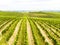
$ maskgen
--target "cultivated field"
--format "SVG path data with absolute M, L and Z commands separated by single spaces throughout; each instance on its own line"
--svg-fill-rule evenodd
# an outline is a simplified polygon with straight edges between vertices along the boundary
M 60 12 L 1 12 L 0 10 L 0 45 L 60 45 Z

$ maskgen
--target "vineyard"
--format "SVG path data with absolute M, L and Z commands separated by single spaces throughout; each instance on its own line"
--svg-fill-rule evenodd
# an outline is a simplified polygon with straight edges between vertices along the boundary
M 26 13 L 14 12 L 0 12 L 0 45 L 60 45 L 60 16 L 59 18 L 60 14 L 53 12 L 30 12 L 28 13 L 24 12 Z

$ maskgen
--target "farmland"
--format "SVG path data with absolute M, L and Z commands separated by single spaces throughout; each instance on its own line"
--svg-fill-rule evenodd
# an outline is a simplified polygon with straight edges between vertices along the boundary
M 60 12 L 4 12 L 0 11 L 0 45 L 60 45 Z

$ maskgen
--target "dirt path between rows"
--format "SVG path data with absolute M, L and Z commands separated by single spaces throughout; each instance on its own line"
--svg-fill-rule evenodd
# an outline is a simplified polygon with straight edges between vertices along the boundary
M 22 20 L 20 20 L 17 25 L 13 34 L 9 40 L 8 43 L 9 45 L 13 45 L 15 39 L 17 34 L 18 34 L 19 28 Z
M 34 42 L 32 33 L 30 25 L 28 19 L 27 21 L 27 28 L 28 40 L 28 44 L 30 45 L 34 45 Z
M 45 41 L 49 43 L 49 45 L 54 45 L 52 41 L 50 40 L 45 32 L 39 25 L 36 21 L 35 23 L 43 36 L 45 39 Z

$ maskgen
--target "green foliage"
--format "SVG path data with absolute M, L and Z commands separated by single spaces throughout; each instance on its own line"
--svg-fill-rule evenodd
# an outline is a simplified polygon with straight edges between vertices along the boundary
M 2 11 L 0 11 L 0 32 L 4 28 L 5 25 L 11 21 L 14 20 L 7 28 L 5 28 L 5 30 L 2 31 L 0 35 L 0 45 L 8 45 L 8 41 L 13 34 L 13 33 L 15 31 L 15 28 L 20 19 L 21 20 L 22 19 L 21 25 L 20 25 L 20 28 L 19 28 L 18 34 L 16 35 L 16 39 L 14 40 L 14 44 L 13 45 L 28 45 L 29 42 L 28 42 L 28 37 L 27 36 L 28 34 L 27 34 L 27 25 L 26 22 L 28 18 L 29 23 L 30 23 L 30 26 L 31 26 L 31 31 L 32 31 L 33 39 L 34 40 L 34 43 L 35 45 L 49 45 L 49 43 L 48 42 L 45 42 L 45 37 L 41 33 L 36 25 L 35 22 L 37 22 L 39 24 L 39 26 L 41 26 L 41 28 L 45 31 L 49 39 L 53 42 L 54 45 L 60 45 L 60 35 L 59 35 L 60 34 L 60 12 L 42 12 L 40 11 L 40 12 L 10 12 L 8 11 L 8 12 L 2 12 Z M 55 30 L 53 31 L 53 29 Z M 6 22 L 6 23 L 5 22 Z M 4 24 L 5 23 L 5 24 Z M 56 32 L 55 32 L 56 31 Z

